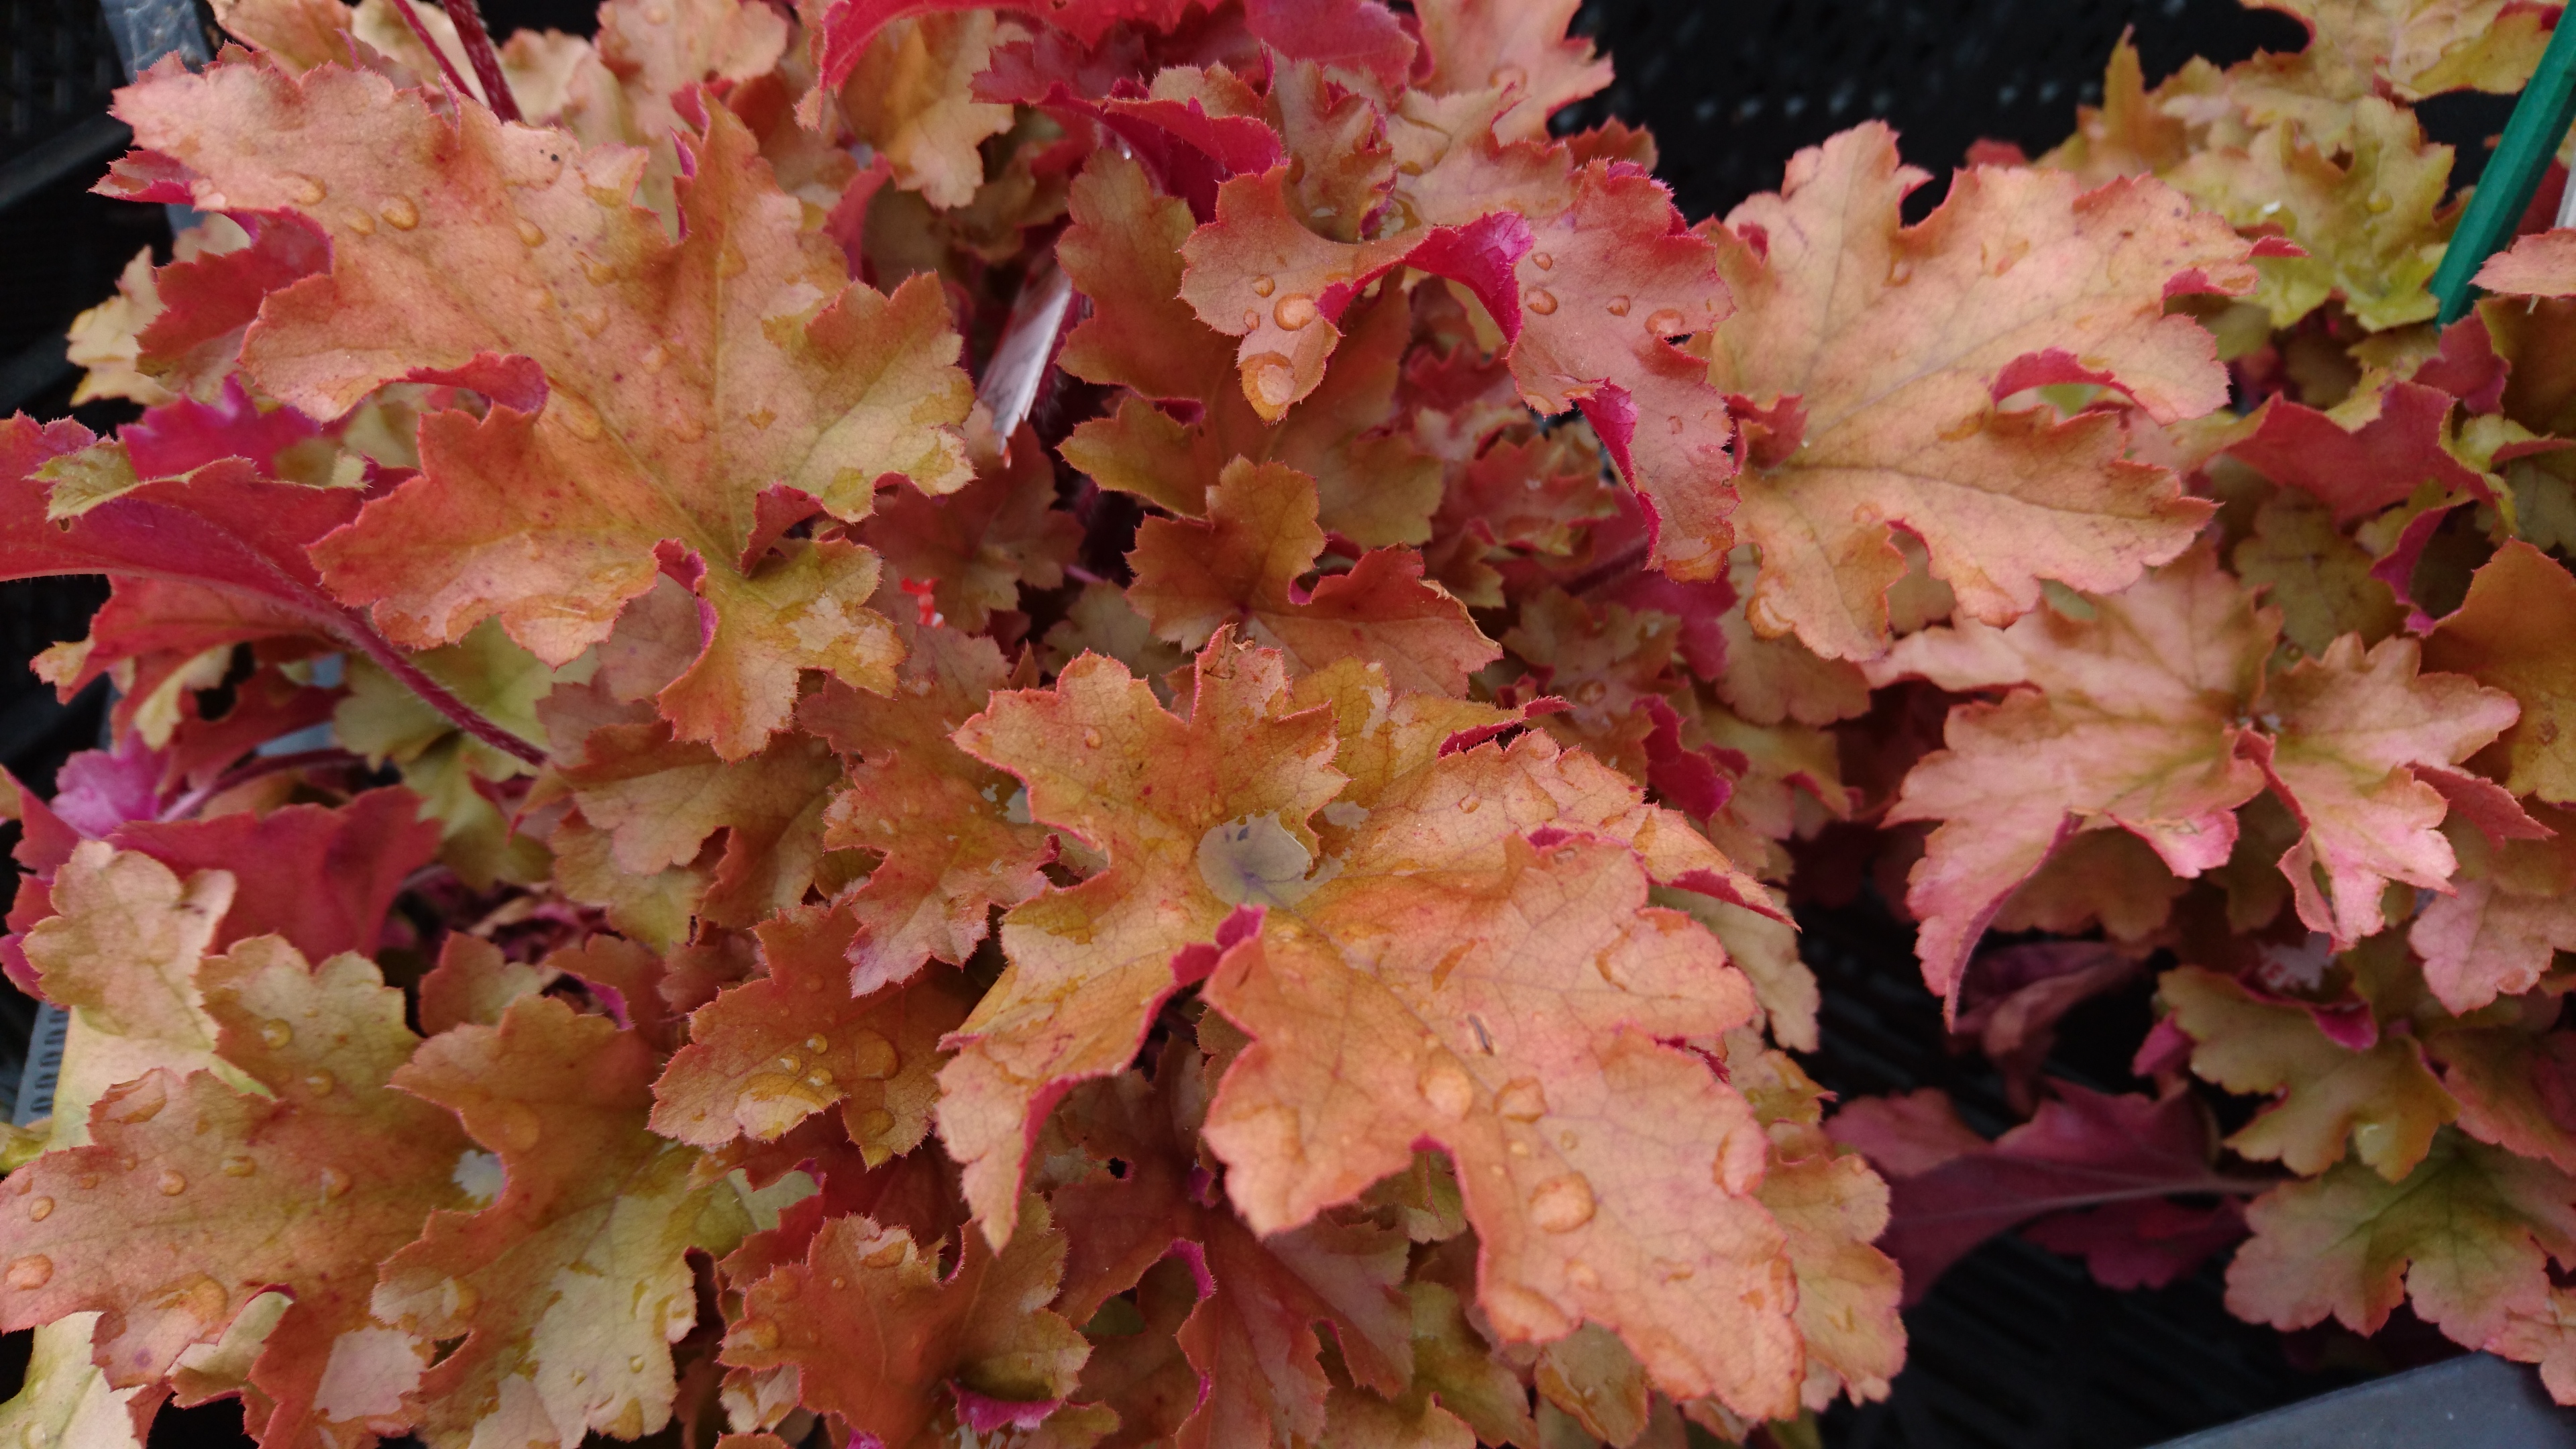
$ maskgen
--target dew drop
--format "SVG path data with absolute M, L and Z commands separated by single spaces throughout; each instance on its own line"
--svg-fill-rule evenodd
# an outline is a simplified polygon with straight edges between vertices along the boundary
M 1564 1150 L 1571 1151 L 1579 1146 L 1579 1136 L 1573 1131 L 1569 1129 L 1560 1131 L 1558 1142 L 1559 1147 Z
M 445 1316 L 451 1321 L 461 1321 L 471 1318 L 479 1304 L 479 1291 L 471 1284 L 451 1277 L 441 1284 L 441 1297 Z
M 670 359 L 668 351 L 659 342 L 649 346 L 642 355 L 640 361 L 648 373 L 657 373 L 667 366 Z
M 744 1342 L 756 1351 L 765 1352 L 773 1350 L 778 1346 L 781 1336 L 777 1325 L 766 1319 L 753 1318 L 743 1322 L 738 1330 Z
M 738 245 L 728 242 L 720 250 L 717 262 L 717 274 L 720 279 L 729 279 L 741 275 L 748 270 L 748 259 Z
M 156 1188 L 163 1196 L 178 1196 L 186 1191 L 189 1182 L 183 1174 L 172 1169 L 164 1169 L 156 1179 Z
M 816 1034 L 806 1039 L 805 1045 L 808 1051 L 819 1055 L 829 1050 L 829 1041 L 824 1035 Z
M 1568 1263 L 1566 1273 L 1569 1282 L 1581 1289 L 1591 1289 L 1599 1287 L 1601 1281 L 1597 1272 L 1586 1263 L 1580 1260 L 1575 1260 Z
M 1268 298 L 1273 294 L 1276 285 L 1274 277 L 1263 275 L 1256 278 L 1251 284 L 1253 292 L 1259 297 Z
M 372 235 L 376 229 L 376 224 L 373 216 L 363 211 L 356 211 L 349 214 L 346 219 L 347 226 L 355 233 L 362 236 Z
M 1541 287 L 1528 292 L 1524 299 L 1524 305 L 1527 310 L 1539 316 L 1551 315 L 1557 308 L 1558 304 L 1553 294 Z
M 1247 333 L 1257 330 L 1260 326 L 1261 318 L 1258 308 L 1247 308 L 1242 315 L 1243 331 Z
M 1604 681 L 1597 679 L 1582 681 L 1573 692 L 1578 703 L 1586 705 L 1599 704 L 1608 694 L 1608 686 Z
M 2394 199 L 2390 193 L 2384 190 L 2376 190 L 2368 197 L 2367 204 L 2369 211 L 2375 215 L 2385 214 L 2393 209 Z
M 610 264 L 596 259 L 589 259 L 584 262 L 584 272 L 589 281 L 594 285 L 605 285 L 615 278 L 615 270 Z
M 351 1176 L 335 1167 L 326 1167 L 319 1173 L 319 1181 L 325 1198 L 336 1200 L 350 1191 L 353 1184 Z
M 1615 317 L 1623 317 L 1629 314 L 1632 303 L 1628 296 L 1619 295 L 1611 297 L 1604 305 L 1609 314 Z
M 25 1449 L 49 1449 L 53 1441 L 51 1431 L 41 1424 L 30 1423 L 21 1431 L 20 1440 Z
M 1285 409 L 1296 397 L 1296 380 L 1294 367 L 1288 358 L 1276 353 L 1262 353 L 1244 361 L 1242 367 L 1247 392 L 1252 401 L 1274 413 Z
M 1313 323 L 1320 314 L 1313 298 L 1301 293 L 1293 293 L 1279 299 L 1273 309 L 1273 319 L 1282 330 L 1297 331 Z
M 868 1110 L 860 1116 L 854 1128 L 854 1135 L 862 1142 L 879 1140 L 889 1136 L 896 1124 L 895 1119 L 891 1113 L 881 1108 Z
M 1507 1083 L 1497 1095 L 1496 1112 L 1507 1119 L 1524 1123 L 1534 1121 L 1547 1113 L 1548 1104 L 1544 1090 L 1539 1082 L 1531 1078 L 1520 1078 Z
M 825 1068 L 817 1067 L 806 1075 L 805 1080 L 806 1084 L 818 1089 L 827 1089 L 833 1086 L 835 1080 L 833 1072 Z
M 132 1125 L 150 1121 L 163 1110 L 167 1102 L 166 1092 L 160 1086 L 161 1078 L 147 1078 L 143 1082 L 130 1087 L 121 1095 L 112 1097 L 101 1108 L 111 1120 L 124 1125 Z
M 529 219 L 521 217 L 515 223 L 517 233 L 523 244 L 531 248 L 539 246 L 546 240 L 546 234 L 542 228 Z
M 420 216 L 416 205 L 407 197 L 396 195 L 386 200 L 376 209 L 385 223 L 401 231 L 409 231 L 419 224 Z
M 1542 270 L 1550 270 L 1553 266 L 1553 259 L 1551 254 L 1544 252 L 1536 252 L 1531 255 L 1530 259 L 1535 266 Z
M 22 1257 L 11 1262 L 5 1272 L 5 1279 L 9 1287 L 23 1291 L 31 1291 L 41 1287 L 49 1281 L 53 1272 L 53 1264 L 48 1257 L 39 1254 Z
M 1474 1103 L 1476 1094 L 1473 1078 L 1452 1058 L 1444 1054 L 1423 1068 L 1418 1081 L 1418 1090 L 1432 1110 L 1444 1118 L 1454 1121 L 1464 1117 Z
M 639 1375 L 646 1371 L 648 1360 L 644 1354 L 636 1354 L 629 1357 L 628 1366 L 630 1372 Z
M 892 1077 L 901 1065 L 897 1048 L 887 1038 L 875 1032 L 862 1029 L 850 1042 L 848 1050 L 849 1071 L 853 1077 L 862 1080 L 882 1080 Z
M 605 306 L 593 305 L 577 309 L 573 314 L 574 321 L 586 336 L 597 338 L 609 322 L 609 312 Z
M 792 1074 L 802 1070 L 804 1063 L 802 1058 L 793 1053 L 786 1053 L 776 1059 L 776 1065 L 781 1071 Z
M 327 187 L 319 179 L 308 176 L 297 176 L 294 194 L 296 200 L 300 205 L 309 206 L 315 205 L 324 200 L 327 194 Z
M 303 1085 L 313 1095 L 318 1097 L 331 1095 L 336 1086 L 336 1079 L 328 1070 L 318 1070 L 303 1077 Z
M 1545 1232 L 1559 1234 L 1573 1231 L 1592 1221 L 1596 1208 L 1594 1192 L 1582 1173 L 1568 1173 L 1543 1183 L 1533 1191 L 1529 1201 L 1529 1213 L 1532 1221 Z
M 30 1200 L 27 1206 L 27 1216 L 30 1221 L 42 1221 L 50 1215 L 54 1207 L 53 1198 L 40 1196 Z
M 770 1296 L 779 1300 L 794 1300 L 801 1292 L 803 1281 L 800 1275 L 784 1274 L 776 1277 L 767 1284 Z
M 902 1240 L 890 1237 L 861 1260 L 866 1267 L 882 1269 L 894 1266 L 902 1260 L 906 1247 Z
M 1680 335 L 1687 330 L 1684 317 L 1677 309 L 1660 309 L 1649 316 L 1645 324 L 1648 331 L 1658 337 Z
M 1659 1281 L 1668 1283 L 1687 1280 L 1695 1275 L 1695 1268 L 1689 1263 L 1672 1259 L 1656 1258 L 1651 1266 Z
M 1100 731 L 1095 728 L 1086 728 L 1083 735 L 1083 742 L 1086 748 L 1097 749 L 1101 747 L 1103 738 Z
M 502 1102 L 492 1112 L 492 1126 L 497 1144 L 506 1151 L 525 1152 L 534 1147 L 542 1136 L 542 1123 L 532 1109 L 520 1102 Z
M 1481 802 L 1480 798 L 1474 795 L 1469 795 L 1461 798 L 1457 807 L 1461 814 L 1473 814 L 1480 808 Z
M 255 1159 L 245 1153 L 236 1152 L 227 1154 L 220 1161 L 220 1170 L 224 1175 L 232 1177 L 247 1177 L 255 1174 L 257 1167 Z
M 1508 88 L 1525 83 L 1528 77 L 1525 69 L 1517 64 L 1507 63 L 1496 67 L 1489 73 L 1489 84 L 1497 88 Z
M 263 1023 L 259 1029 L 261 1038 L 270 1049 L 280 1049 L 289 1044 L 294 1037 L 291 1025 L 281 1020 L 272 1019 Z

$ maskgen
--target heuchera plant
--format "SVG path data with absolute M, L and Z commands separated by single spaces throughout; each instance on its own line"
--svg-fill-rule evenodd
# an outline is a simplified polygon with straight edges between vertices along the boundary
M 468 3 L 218 0 L 237 47 L 119 93 L 137 145 L 101 189 L 203 218 L 75 329 L 87 393 L 146 405 L 111 441 L 69 423 L 0 423 L 0 575 L 110 574 L 110 601 L 38 667 L 63 692 L 115 681 L 114 746 L 74 758 L 50 802 L 10 786 L 25 869 L 0 958 L 72 1023 L 51 1120 L 14 1141 L 0 1198 L 0 1327 L 37 1329 L 13 1443 L 132 1444 L 161 1405 L 236 1396 L 264 1445 L 547 1446 L 673 1432 L 682 1444 L 1678 1445 L 1689 1431 L 1794 1441 L 1836 1396 L 1883 1397 L 1905 1352 L 1898 1305 L 1986 1235 L 2018 1227 L 2117 1284 L 2163 1283 L 2222 1251 L 2240 1315 L 2374 1332 L 2400 1307 L 2575 1394 L 2576 1032 L 2560 1028 L 2576 883 L 2576 232 L 2538 232 L 2486 268 L 2494 301 L 2444 329 L 2425 290 L 2456 210 L 2410 101 L 2523 84 L 2556 12 L 2507 0 L 2270 0 L 2308 24 L 2306 49 L 2145 84 L 2125 45 L 2077 136 L 2038 162 L 1989 146 L 1915 225 L 1895 136 L 1866 124 L 1795 158 L 1779 193 L 1687 226 L 1635 130 L 1550 125 L 1609 80 L 1563 0 L 948 2 L 606 0 L 596 40 L 523 33 L 494 48 Z M 1817 1047 L 1819 1000 L 1787 909 L 1875 893 L 1918 925 L 1923 978 L 2029 1119 L 1989 1142 L 1935 1092 L 1833 1105 L 1788 1053 Z M 2151 970 L 2162 1011 L 2122 1095 L 2041 1075 L 2060 1017 Z

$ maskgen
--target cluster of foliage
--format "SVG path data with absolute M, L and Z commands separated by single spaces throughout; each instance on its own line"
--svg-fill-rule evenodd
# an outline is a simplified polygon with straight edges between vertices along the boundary
M 1692 1434 L 1790 1441 L 1836 1396 L 1882 1397 L 1905 1354 L 1898 1305 L 1986 1235 L 2019 1227 L 2118 1284 L 2160 1283 L 2231 1247 L 2230 1304 L 2255 1320 L 2375 1331 L 2399 1308 L 2575 1390 L 2576 1035 L 2560 1027 L 2576 913 L 2575 477 L 2576 233 L 2535 232 L 2485 271 L 2497 299 L 2445 329 L 2425 288 L 2457 211 L 2410 101 L 2524 83 L 2555 13 L 2517 0 L 2269 0 L 2307 22 L 2306 48 L 2145 84 L 2125 45 L 2077 136 L 2038 162 L 1988 147 L 1917 225 L 1894 135 L 1865 125 L 1795 158 L 1780 192 L 1688 226 L 1635 130 L 1550 124 L 1610 79 L 1557 0 L 1061 0 L 986 8 L 917 0 L 605 0 L 596 37 L 486 36 L 467 3 L 218 0 L 236 48 L 119 93 L 138 145 L 101 189 L 203 217 L 74 331 L 88 392 L 145 405 L 112 441 L 70 423 L 0 422 L 0 576 L 108 573 L 109 603 L 39 668 L 63 692 L 115 681 L 114 746 L 74 758 L 49 802 L 8 784 L 25 876 L 0 963 L 72 1021 L 52 1118 L 11 1144 L 0 1199 L 0 1326 L 38 1330 L 0 1438 L 131 1444 L 161 1405 L 236 1396 L 264 1445 L 573 1445 L 590 1433 L 701 1444 L 1677 1445 Z M 1788 909 L 1872 892 L 1917 924 L 1923 976 L 2029 1117 L 1989 1142 L 1935 1092 L 1834 1104 L 1788 1053 L 1817 1047 L 1819 1002 Z M 2063 1014 L 2156 968 L 2160 1014 L 2123 1095 L 2041 1076 Z

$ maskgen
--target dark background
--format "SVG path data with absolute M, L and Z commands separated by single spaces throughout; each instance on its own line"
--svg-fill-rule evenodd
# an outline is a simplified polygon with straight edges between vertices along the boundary
M 1657 133 L 1665 176 L 1694 220 L 1775 185 L 1789 155 L 1867 117 L 1897 126 L 1909 159 L 1943 177 L 1980 137 L 2013 141 L 2037 155 L 2071 130 L 2077 104 L 2098 102 L 2101 69 L 2123 27 L 2133 27 L 2152 83 L 2196 53 L 2224 63 L 2303 42 L 2295 20 L 2213 0 L 1588 0 L 1575 25 L 1619 61 L 1619 81 L 1566 119 L 1584 125 L 1615 115 Z M 1850 1449 L 2127 1449 L 2242 1417 L 2443 1351 L 2404 1323 L 2369 1344 L 2343 1334 L 2282 1337 L 2228 1317 L 2214 1269 L 2159 1292 L 2119 1294 L 2095 1286 L 2080 1265 L 2007 1237 L 1973 1254 L 1908 1315 L 1913 1352 L 1890 1402 L 1826 1415 L 1826 1443 Z M 72 412 L 61 331 L 77 311 L 108 295 L 124 262 L 145 245 L 168 252 L 163 213 L 85 194 L 125 136 L 103 112 L 121 72 L 92 0 L 0 0 L 0 407 L 50 418 Z M 2010 1124 L 1999 1084 L 1980 1058 L 1945 1051 L 1937 1004 L 1918 984 L 1908 930 L 1863 907 L 1805 916 L 1805 951 L 1825 983 L 1824 1049 L 1809 1066 L 1826 1085 L 1848 1095 L 1942 1085 L 1987 1133 Z M 64 755 L 96 738 L 100 696 L 61 708 L 22 665 L 37 648 L 78 634 L 103 591 L 90 579 L 0 585 L 0 761 L 42 791 Z M 2102 1089 L 2131 1089 L 2125 1059 L 2148 1022 L 2144 987 L 2081 1007 L 2069 1020 L 2051 1070 Z M 2472 181 L 2510 101 L 2456 96 L 2422 108 L 2429 129 L 2460 147 L 2457 181 Z M 496 34 L 531 25 L 590 31 L 583 0 L 484 0 Z M 153 1445 L 237 1444 L 233 1406 L 162 1414 Z M 0 1082 L 14 1084 L 27 1003 L 0 987 Z M 92 428 L 113 427 L 133 410 L 110 402 L 78 410 Z M 0 1342 L 0 1389 L 21 1370 L 23 1336 Z M 1912 202 L 1918 216 L 1943 190 L 1938 180 Z

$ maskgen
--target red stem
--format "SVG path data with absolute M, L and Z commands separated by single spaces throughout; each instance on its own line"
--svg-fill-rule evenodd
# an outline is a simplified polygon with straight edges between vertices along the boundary
M 1640 540 L 1561 587 L 1569 594 L 1579 596 L 1636 571 L 1649 555 L 1649 544 Z
M 444 8 L 456 29 L 463 47 L 481 85 L 488 106 L 501 121 L 519 123 L 523 118 L 502 69 L 498 55 L 475 0 L 444 0 Z
M 452 91 L 461 97 L 471 98 L 476 94 L 456 69 L 433 34 L 427 27 L 410 0 L 391 0 L 395 8 L 435 61 Z
M 356 619 L 343 619 L 342 636 L 431 706 L 475 738 L 533 766 L 544 766 L 548 757 L 542 749 L 483 716 L 412 662 L 401 650 Z
M 224 773 L 205 786 L 183 793 L 158 814 L 158 819 L 165 822 L 185 819 L 192 816 L 216 795 L 250 780 L 285 771 L 324 766 L 364 766 L 364 758 L 344 749 L 331 747 L 276 756 L 259 756 Z

